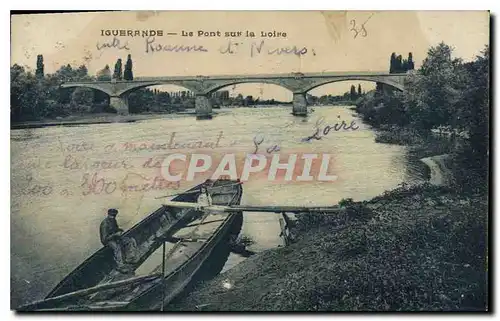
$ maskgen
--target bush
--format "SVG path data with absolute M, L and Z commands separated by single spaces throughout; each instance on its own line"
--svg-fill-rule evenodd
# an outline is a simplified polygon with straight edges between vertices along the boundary
M 306 231 L 313 228 L 317 228 L 323 226 L 342 227 L 349 223 L 358 223 L 367 221 L 373 216 L 372 210 L 367 207 L 362 203 L 355 202 L 351 198 L 347 199 L 343 199 L 339 202 L 340 210 L 338 213 L 311 213 L 297 214 L 298 218 L 293 230 Z
M 403 128 L 395 126 L 381 126 L 382 130 L 377 132 L 375 142 L 380 143 L 394 144 L 403 145 L 419 145 L 424 144 L 424 139 L 418 131 L 414 129 L 410 128 Z

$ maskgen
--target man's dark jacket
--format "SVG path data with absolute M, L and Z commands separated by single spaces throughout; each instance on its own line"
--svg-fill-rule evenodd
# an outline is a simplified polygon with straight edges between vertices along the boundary
M 117 232 L 121 231 L 122 230 L 118 228 L 118 225 L 116 219 L 108 216 L 101 222 L 100 227 L 100 239 L 103 245 L 107 245 L 107 244 L 110 240 L 110 236 Z

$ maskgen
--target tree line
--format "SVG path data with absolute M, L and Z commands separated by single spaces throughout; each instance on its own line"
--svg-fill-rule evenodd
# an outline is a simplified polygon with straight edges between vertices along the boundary
M 83 106 L 89 102 L 97 104 L 102 102 L 107 96 L 106 94 L 87 90 L 81 88 L 73 89 L 62 89 L 59 87 L 61 83 L 69 81 L 90 81 L 94 79 L 88 73 L 87 67 L 84 65 L 74 68 L 70 65 L 63 65 L 54 74 L 45 74 L 44 64 L 42 55 L 37 55 L 37 61 L 36 68 L 34 73 L 28 68 L 15 64 L 10 68 L 11 91 L 10 95 L 11 113 L 11 121 L 37 120 L 43 118 L 54 118 L 60 116 L 65 116 L 71 113 L 82 111 Z
M 357 108 L 367 122 L 377 127 L 383 127 L 392 126 L 390 131 L 395 137 L 404 133 L 409 133 L 410 138 L 425 137 L 431 134 L 433 130 L 445 130 L 461 141 L 453 152 L 455 161 L 460 162 L 456 169 L 465 171 L 456 178 L 467 184 L 478 183 L 483 186 L 475 186 L 474 188 L 485 188 L 488 158 L 489 118 L 489 46 L 485 47 L 473 61 L 465 62 L 460 58 L 453 58 L 453 48 L 441 42 L 438 46 L 431 47 L 417 72 L 408 74 L 405 81 L 405 92 L 376 90 L 367 94 L 358 104 Z M 393 72 L 399 64 L 391 64 Z
M 97 71 L 95 76 L 90 75 L 86 66 L 82 65 L 75 68 L 69 64 L 61 66 L 55 73 L 45 74 L 45 69 L 43 55 L 37 55 L 36 68 L 33 73 L 30 68 L 14 64 L 10 69 L 11 91 L 10 99 L 11 107 L 11 121 L 15 122 L 56 118 L 89 113 L 116 112 L 113 108 L 109 107 L 109 99 L 108 95 L 100 91 L 88 88 L 60 88 L 61 83 L 75 81 L 104 81 L 121 80 L 130 81 L 134 79 L 132 58 L 129 53 L 124 67 L 119 57 L 115 64 L 113 73 L 108 65 Z M 129 100 L 132 112 L 157 111 L 172 111 L 172 106 L 179 106 L 194 105 L 194 98 L 189 98 L 189 102 L 182 97 L 171 99 L 168 93 L 155 91 L 147 88 L 136 91 L 129 95 Z
M 108 81 L 112 79 L 109 65 L 98 71 L 95 76 L 89 75 L 87 67 L 83 64 L 75 68 L 69 64 L 61 66 L 55 73 L 47 74 L 45 72 L 43 55 L 37 55 L 36 68 L 34 74 L 29 68 L 14 64 L 10 69 L 11 91 L 11 121 L 14 122 L 62 117 L 75 114 L 99 112 L 115 112 L 115 110 L 109 107 L 109 99 L 108 95 L 100 91 L 87 88 L 73 88 L 63 89 L 59 86 L 64 82 L 77 81 L 93 81 L 97 80 Z M 133 76 L 131 55 L 128 55 L 123 75 L 123 80 L 132 80 Z M 115 65 L 116 77 L 121 80 L 122 76 L 120 58 Z
M 358 86 L 352 85 L 351 86 L 349 91 L 345 92 L 341 95 L 323 95 L 319 97 L 308 94 L 307 97 L 308 103 L 314 105 L 334 105 L 354 103 L 359 99 L 365 94 L 362 88 L 360 83 Z
M 390 64 L 389 73 L 405 73 L 410 70 L 414 70 L 414 65 L 413 56 L 412 52 L 409 52 L 408 57 L 408 58 L 403 60 L 402 55 L 398 55 L 397 56 L 395 52 L 393 52 L 390 57 Z

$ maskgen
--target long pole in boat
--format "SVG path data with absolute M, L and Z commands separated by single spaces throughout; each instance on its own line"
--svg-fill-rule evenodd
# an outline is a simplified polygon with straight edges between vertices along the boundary
M 166 287 L 165 284 L 165 279 L 166 265 L 165 267 L 166 261 L 166 243 L 164 240 L 163 244 L 163 248 L 162 253 L 163 251 L 162 260 L 162 287 L 163 285 L 162 293 L 162 297 L 161 310 L 163 313 L 164 309 L 164 304 Z
M 216 205 L 213 205 L 203 208 L 207 210 L 222 212 L 269 212 L 280 213 L 284 212 L 305 213 L 325 213 L 336 214 L 341 212 L 341 207 L 337 205 L 338 206 L 329 206 L 325 207 L 317 206 L 310 207 L 304 206 L 262 206 L 240 205 L 228 206 Z M 196 208 L 198 204 L 187 202 L 165 201 L 163 205 L 184 208 Z

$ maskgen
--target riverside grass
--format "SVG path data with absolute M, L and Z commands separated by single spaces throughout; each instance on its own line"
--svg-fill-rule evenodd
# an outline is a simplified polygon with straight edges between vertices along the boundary
M 293 231 L 297 241 L 290 246 L 266 251 L 250 258 L 212 280 L 200 285 L 190 294 L 178 300 L 168 307 L 170 310 L 209 311 L 487 311 L 487 219 L 488 207 L 486 198 L 479 195 L 458 195 L 453 190 L 426 184 L 412 187 L 404 185 L 366 202 L 353 202 L 347 199 L 340 203 L 346 211 L 338 217 L 318 214 L 301 216 Z M 222 286 L 229 283 L 232 287 Z

